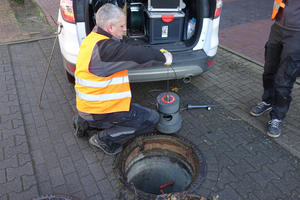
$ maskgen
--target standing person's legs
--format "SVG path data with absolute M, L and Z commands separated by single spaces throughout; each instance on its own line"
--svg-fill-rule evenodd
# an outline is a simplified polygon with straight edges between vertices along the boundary
M 264 71 L 262 76 L 263 84 L 264 91 L 262 97 L 262 101 L 260 102 L 250 110 L 250 114 L 254 116 L 259 116 L 265 112 L 272 109 L 273 99 L 274 95 L 274 91 L 275 77 L 277 73 L 279 67 L 280 59 L 281 52 L 283 47 L 281 41 L 282 35 L 280 27 L 279 27 L 275 24 L 273 24 L 271 28 L 271 32 L 270 33 L 269 38 L 265 46 L 265 60 Z
M 278 119 L 282 120 L 284 119 L 289 108 L 290 104 L 292 100 L 292 96 L 291 95 L 293 86 L 296 79 L 295 77 L 291 77 L 288 73 L 288 67 L 294 64 L 295 60 L 297 60 L 297 55 L 300 49 L 300 31 L 293 31 L 283 30 L 283 39 L 282 41 L 283 45 L 283 49 L 280 57 L 281 59 L 279 68 L 275 78 L 274 85 L 274 96 L 273 111 L 270 112 L 271 119 Z
M 296 31 L 282 30 L 283 40 L 282 38 L 283 49 L 280 57 L 281 59 L 278 71 L 275 78 L 274 85 L 274 100 L 272 106 L 273 110 L 270 113 L 271 121 L 269 122 L 270 126 L 268 128 L 267 134 L 271 137 L 278 137 L 281 133 L 281 125 L 282 121 L 286 116 L 287 111 L 289 110 L 290 104 L 292 100 L 292 89 L 296 78 L 289 75 L 288 68 L 295 65 L 294 60 L 299 59 L 297 54 L 299 53 L 300 47 L 300 32 Z

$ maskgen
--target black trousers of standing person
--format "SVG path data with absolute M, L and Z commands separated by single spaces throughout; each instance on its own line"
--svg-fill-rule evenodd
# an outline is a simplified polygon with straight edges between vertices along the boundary
M 116 143 L 123 143 L 132 138 L 138 135 L 142 134 L 147 133 L 153 130 L 157 124 L 159 119 L 159 114 L 155 111 L 151 109 L 143 107 L 138 104 L 131 103 L 129 112 L 119 112 L 108 114 L 100 115 L 92 114 L 94 121 L 88 121 L 90 127 L 104 130 L 98 132 L 97 135 L 99 140 L 104 141 L 109 140 Z
M 285 118 L 286 114 L 289 109 L 292 98 L 292 89 L 296 80 L 296 77 L 292 76 L 291 72 L 300 62 L 300 31 L 293 31 L 284 29 L 280 27 L 274 23 L 271 28 L 271 30 L 268 41 L 265 47 L 265 59 L 264 72 L 262 77 L 263 81 L 264 92 L 262 96 L 262 100 L 272 105 L 272 110 L 270 114 L 271 119 L 277 119 L 282 120 Z

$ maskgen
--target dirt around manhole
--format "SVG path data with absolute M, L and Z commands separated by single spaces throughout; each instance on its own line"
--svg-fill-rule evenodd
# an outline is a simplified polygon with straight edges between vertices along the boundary
M 45 37 L 54 36 L 55 34 L 55 30 L 50 25 L 46 19 L 45 15 L 38 5 L 33 1 L 35 0 L 25 0 L 23 5 L 20 5 L 15 2 L 11 1 L 10 2 L 11 7 L 14 12 L 15 16 L 16 17 L 21 30 L 25 33 L 29 33 L 32 40 L 33 39 L 41 38 Z

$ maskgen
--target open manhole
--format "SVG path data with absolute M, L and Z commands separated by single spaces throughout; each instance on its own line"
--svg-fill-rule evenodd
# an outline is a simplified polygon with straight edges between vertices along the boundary
M 169 193 L 191 193 L 202 183 L 206 170 L 206 166 L 204 158 L 200 150 L 188 140 L 176 135 L 169 135 L 154 134 L 138 137 L 126 143 L 122 152 L 118 154 L 114 163 L 114 169 L 116 174 L 123 185 L 130 191 L 141 198 L 150 199 L 154 199 L 161 195 Z

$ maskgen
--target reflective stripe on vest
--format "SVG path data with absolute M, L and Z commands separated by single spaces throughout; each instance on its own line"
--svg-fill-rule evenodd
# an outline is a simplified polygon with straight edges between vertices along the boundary
M 122 99 L 127 97 L 131 97 L 131 93 L 130 91 L 128 92 L 117 93 L 109 94 L 105 94 L 95 95 L 85 94 L 81 93 L 76 90 L 76 94 L 80 99 L 90 101 L 104 101 L 113 100 Z
M 271 19 L 273 19 L 271 20 L 275 19 L 276 16 L 281 6 L 283 9 L 285 6 L 285 5 L 282 1 L 284 0 L 274 0 L 273 11 Z
M 103 81 L 96 82 L 96 81 L 87 80 L 81 79 L 77 77 L 75 77 L 76 83 L 77 83 L 84 86 L 89 87 L 107 87 L 109 85 L 121 84 L 125 82 L 129 82 L 128 76 L 124 77 L 120 77 L 112 78 L 111 80 Z
M 131 100 L 131 92 L 129 83 L 128 72 L 127 70 L 121 71 L 114 74 L 108 77 L 99 77 L 89 72 L 89 66 L 92 55 L 93 50 L 98 41 L 106 39 L 110 39 L 108 37 L 98 34 L 91 32 L 82 43 L 80 48 L 79 53 L 76 64 L 75 78 L 76 104 L 78 110 L 82 112 L 90 113 L 95 114 L 103 114 L 115 112 L 129 111 Z

